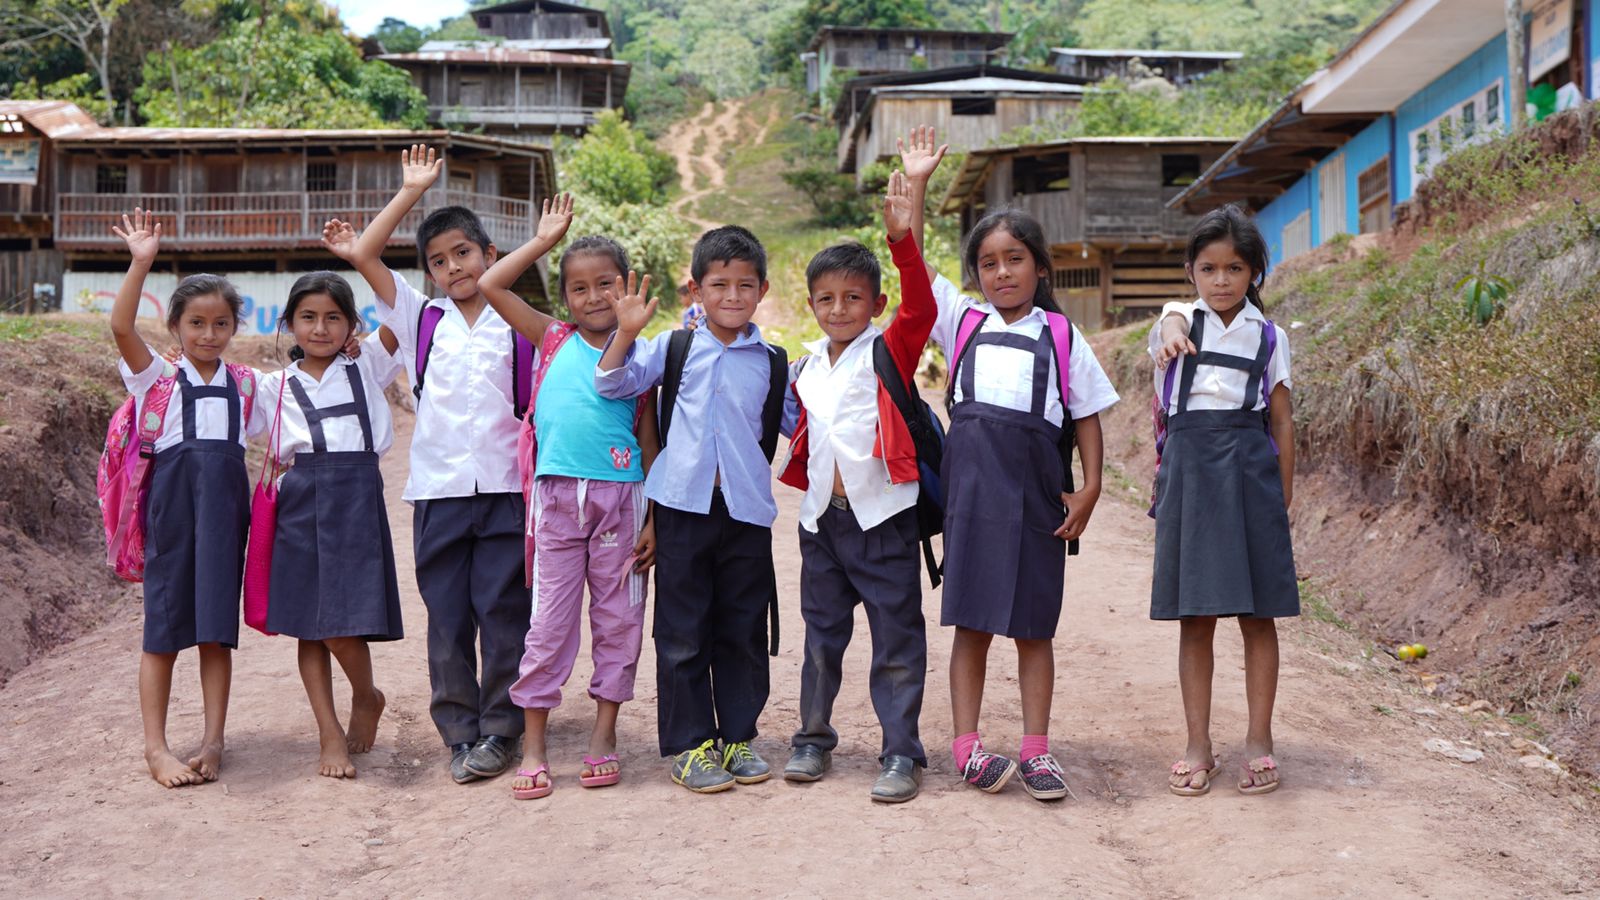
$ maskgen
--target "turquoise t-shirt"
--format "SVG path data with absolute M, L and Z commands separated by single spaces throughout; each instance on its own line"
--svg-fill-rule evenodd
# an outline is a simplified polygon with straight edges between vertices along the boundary
M 643 481 L 641 452 L 634 430 L 636 401 L 601 398 L 595 387 L 595 371 L 603 353 L 575 333 L 565 341 L 549 367 L 539 391 L 534 416 L 537 451 L 536 472 L 538 476 L 552 475 L 603 481 L 634 482 Z

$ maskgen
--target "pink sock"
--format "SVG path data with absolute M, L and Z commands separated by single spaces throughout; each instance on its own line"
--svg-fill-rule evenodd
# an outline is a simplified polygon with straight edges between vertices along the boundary
M 1020 757 L 1024 761 L 1049 753 L 1049 744 L 1047 735 L 1024 735 L 1021 740 L 1020 751 Z
M 964 770 L 975 748 L 980 743 L 980 737 L 977 731 L 957 736 L 952 745 L 952 752 L 958 767 Z

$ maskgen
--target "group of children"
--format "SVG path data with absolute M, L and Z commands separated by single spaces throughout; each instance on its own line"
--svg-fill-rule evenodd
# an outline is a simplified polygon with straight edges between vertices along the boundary
M 769 287 L 762 243 L 734 224 L 705 232 L 692 249 L 690 327 L 640 339 L 657 306 L 618 243 L 600 235 L 572 240 L 560 257 L 557 282 L 567 321 L 523 303 L 510 286 L 567 235 L 572 198 L 547 200 L 533 240 L 502 257 L 470 210 L 450 206 L 427 215 L 416 234 L 420 264 L 442 296 L 429 299 L 381 262 L 392 233 L 439 176 L 444 161 L 422 146 L 401 153 L 402 189 L 363 232 L 330 219 L 323 246 L 358 272 L 378 298 L 383 328 L 362 341 L 351 286 L 334 272 L 308 273 L 294 284 L 279 326 L 295 338 L 294 363 L 268 374 L 220 362 L 240 317 L 240 297 L 222 277 L 188 276 L 168 302 L 167 325 L 182 347 L 173 363 L 151 351 L 133 325 L 161 227 L 143 210 L 117 230 L 134 257 L 111 316 L 124 379 L 143 413 L 163 405 L 149 486 L 140 693 L 150 773 L 167 787 L 217 778 L 251 512 L 244 440 L 265 433 L 277 489 L 275 528 L 255 531 L 272 549 L 266 631 L 298 638 L 300 668 L 319 731 L 322 775 L 354 776 L 350 755 L 371 749 L 385 700 L 374 684 L 368 643 L 404 634 L 378 460 L 394 441 L 384 390 L 405 369 L 418 404 L 408 483 L 417 583 L 426 608 L 431 711 L 458 783 L 501 775 L 521 756 L 511 787 L 518 800 L 553 792 L 546 723 L 575 664 L 587 589 L 596 715 L 578 779 L 587 788 L 620 781 L 616 725 L 621 704 L 631 699 L 643 635 L 647 571 L 654 566 L 659 748 L 674 782 L 701 794 L 768 780 L 772 768 L 753 748 L 778 642 L 771 469 L 780 434 L 791 438 L 779 479 L 798 489 L 804 648 L 799 721 L 782 777 L 800 783 L 824 777 L 839 737 L 830 723 L 857 604 L 864 606 L 871 634 L 870 694 L 883 731 L 874 801 L 903 802 L 917 795 L 928 758 L 918 730 L 928 661 L 920 573 L 944 580 L 941 624 L 954 627 L 950 671 L 955 764 L 969 784 L 996 793 L 1017 775 L 1030 795 L 1048 801 L 1070 793 L 1048 737 L 1065 568 L 1101 494 L 1101 413 L 1119 399 L 1087 343 L 1053 301 L 1050 249 L 1038 223 L 1019 211 L 991 212 L 973 227 L 962 260 L 983 296 L 967 298 L 920 254 L 926 186 L 946 151 L 924 127 L 900 143 L 903 170 L 890 178 L 882 211 L 902 298 L 886 329 L 872 323 L 888 305 L 875 252 L 854 242 L 824 248 L 806 268 L 809 302 L 823 334 L 792 365 L 751 320 Z M 1231 206 L 1201 220 L 1186 255 L 1199 301 L 1170 305 L 1151 332 L 1163 460 L 1158 470 L 1152 618 L 1181 620 L 1180 675 L 1190 741 L 1168 784 L 1176 794 L 1206 793 L 1219 765 L 1209 742 L 1211 639 L 1217 617 L 1238 616 L 1245 637 L 1250 725 L 1238 788 L 1256 794 L 1278 786 L 1269 728 L 1277 665 L 1275 618 L 1299 612 L 1286 513 L 1293 465 L 1287 339 L 1262 316 L 1257 289 L 1267 264 L 1259 232 Z M 990 644 L 1000 634 L 1016 644 L 1024 728 L 1017 759 L 985 748 L 978 730 Z M 167 749 L 165 719 L 175 657 L 198 645 L 206 716 L 202 751 L 185 763 Z M 948 435 L 918 396 L 913 371 L 930 337 L 949 359 Z M 353 687 L 348 729 L 334 712 L 330 661 L 337 660 Z M 946 554 L 941 571 L 926 539 L 942 529 Z M 1072 484 L 1076 447 L 1084 484 Z

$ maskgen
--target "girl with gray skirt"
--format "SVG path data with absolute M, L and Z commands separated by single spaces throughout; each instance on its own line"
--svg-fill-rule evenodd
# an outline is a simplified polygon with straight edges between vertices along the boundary
M 1186 270 L 1201 298 L 1191 303 L 1169 303 L 1150 336 L 1149 351 L 1156 363 L 1155 389 L 1166 440 L 1159 440 L 1155 503 L 1156 537 L 1151 619 L 1180 621 L 1179 674 L 1188 733 L 1186 755 L 1172 766 L 1168 788 L 1179 796 L 1207 794 L 1220 766 L 1209 735 L 1214 633 L 1218 617 L 1237 617 L 1243 635 L 1249 724 L 1237 787 L 1244 794 L 1268 793 L 1280 785 L 1270 726 L 1279 670 L 1275 619 L 1300 614 L 1287 508 L 1292 494 L 1294 456 L 1289 349 L 1285 333 L 1262 314 L 1258 289 L 1267 267 L 1267 245 L 1251 219 L 1231 204 L 1204 216 L 1193 231 L 1186 251 Z

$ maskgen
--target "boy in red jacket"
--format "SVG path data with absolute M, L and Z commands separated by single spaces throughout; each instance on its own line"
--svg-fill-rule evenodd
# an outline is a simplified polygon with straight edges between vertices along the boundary
M 806 628 L 800 709 L 802 723 L 792 740 L 793 754 L 783 771 L 786 781 L 807 782 L 819 780 L 829 768 L 838 737 L 829 720 L 840 685 L 842 659 L 851 637 L 855 604 L 865 603 L 872 641 L 870 692 L 883 732 L 881 773 L 872 790 L 873 801 L 902 802 L 916 797 L 927 758 L 917 730 L 926 673 L 926 635 L 921 603 L 918 521 L 918 460 L 907 425 L 874 369 L 874 344 L 883 339 L 909 395 L 917 397 L 913 375 L 938 313 L 929 278 L 911 229 L 913 200 L 910 183 L 898 171 L 892 176 L 883 212 L 893 259 L 901 275 L 902 303 L 892 322 L 881 332 L 871 321 L 887 307 L 878 261 L 871 250 L 857 243 L 835 244 L 816 255 L 807 267 L 809 302 L 825 336 L 807 347 L 812 353 L 793 364 L 786 424 L 792 425 L 792 440 L 780 481 L 806 491 L 800 507 L 801 609 Z

